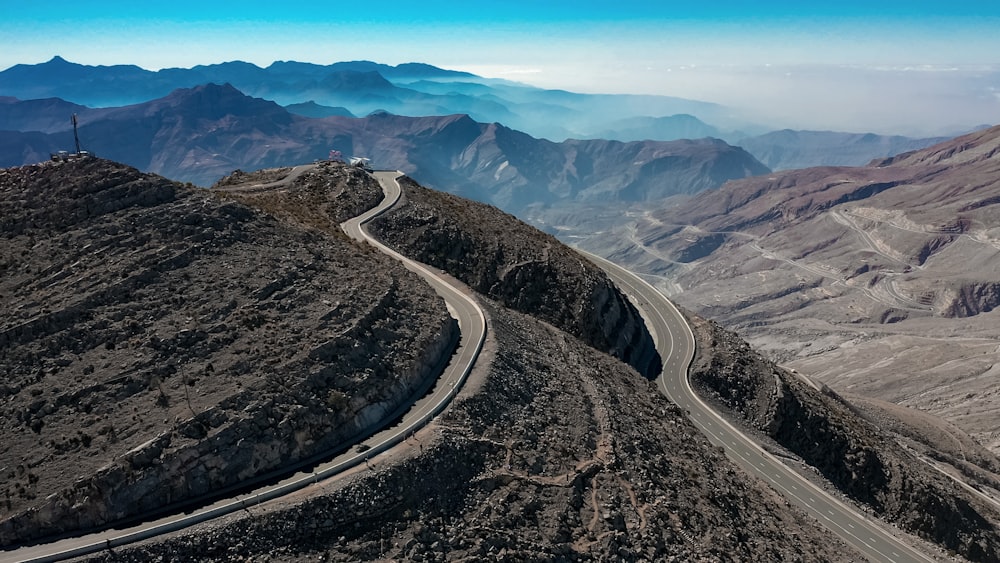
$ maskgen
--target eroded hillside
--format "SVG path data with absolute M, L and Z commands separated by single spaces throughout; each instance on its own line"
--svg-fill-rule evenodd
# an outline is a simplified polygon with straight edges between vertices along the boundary
M 104 160 L 89 159 L 0 170 L 0 374 L 0 422 L 4 439 L 0 447 L 0 544 L 105 523 L 195 497 L 332 448 L 393 409 L 425 381 L 430 367 L 452 346 L 456 327 L 438 296 L 397 263 L 338 234 L 293 225 L 234 201 Z M 379 199 L 378 185 L 366 175 L 346 168 L 329 167 L 320 172 L 327 194 L 368 192 Z M 344 214 L 335 204 L 321 213 Z
M 1000 277 L 1000 128 L 995 127 L 929 148 L 856 168 L 818 168 L 774 173 L 728 183 L 718 190 L 636 214 L 628 226 L 588 238 L 582 245 L 642 272 L 658 276 L 660 286 L 687 308 L 741 332 L 755 346 L 779 361 L 822 380 L 834 388 L 926 410 L 958 425 L 995 452 L 1000 451 L 1000 393 L 997 385 L 1000 361 Z

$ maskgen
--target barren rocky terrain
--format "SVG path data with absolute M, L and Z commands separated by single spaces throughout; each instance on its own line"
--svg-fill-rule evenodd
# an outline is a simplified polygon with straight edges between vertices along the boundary
M 690 374 L 696 388 L 743 425 L 771 439 L 796 458 L 816 469 L 836 488 L 877 515 L 972 561 L 1000 561 L 1000 505 L 969 491 L 918 457 L 918 451 L 954 462 L 977 480 L 980 486 L 995 491 L 1000 482 L 998 458 L 980 447 L 961 445 L 958 457 L 954 443 L 942 444 L 936 433 L 940 427 L 903 408 L 860 403 L 866 407 L 863 411 L 825 386 L 818 387 L 801 377 L 766 360 L 734 334 L 704 319 L 688 316 L 695 331 L 698 350 Z M 921 444 L 920 450 L 911 447 L 914 442 Z
M 491 304 L 491 328 L 497 352 L 488 373 L 465 390 L 440 420 L 411 440 L 411 455 L 397 464 L 367 469 L 346 483 L 317 487 L 312 497 L 299 503 L 257 507 L 166 541 L 148 543 L 90 559 L 94 561 L 204 560 L 335 561 L 383 560 L 404 561 L 795 561 L 856 561 L 859 557 L 754 479 L 736 469 L 644 378 L 618 361 L 533 318 Z
M 373 181 L 362 172 L 337 165 L 232 174 L 206 193 L 97 158 L 3 170 L 4 285 L 3 298 L 14 315 L 5 318 L 2 360 L 6 363 L 3 461 L 13 479 L 2 530 L 16 539 L 106 521 L 211 489 L 329 446 L 378 414 L 446 346 L 453 328 L 438 299 L 401 268 L 338 234 L 335 223 L 378 196 Z M 408 205 L 381 226 L 411 222 L 400 238 L 404 247 L 421 237 L 437 253 L 461 240 L 470 260 L 444 263 L 505 304 L 526 310 L 546 323 L 490 301 L 491 350 L 457 403 L 404 447 L 352 477 L 179 534 L 96 557 L 127 560 L 366 559 L 451 560 L 848 561 L 857 557 L 767 488 L 740 472 L 703 438 L 646 378 L 602 349 L 637 363 L 648 337 L 634 309 L 605 278 L 552 239 L 492 209 L 407 185 Z M 504 279 L 521 291 L 502 291 Z
M 856 168 L 832 167 L 779 172 L 732 182 L 689 199 L 672 199 L 655 209 L 636 209 L 626 218 L 603 217 L 592 222 L 590 229 L 562 230 L 582 246 L 644 273 L 681 305 L 737 331 L 773 359 L 818 379 L 836 390 L 917 408 L 953 423 L 995 453 L 1000 452 L 1000 378 L 1000 310 L 1000 128 L 995 127 L 929 148 Z M 575 217 L 566 214 L 561 223 L 571 224 Z
M 456 327 L 433 292 L 395 263 L 341 235 L 338 223 L 379 201 L 381 191 L 370 175 L 339 164 L 232 173 L 205 192 L 97 158 L 0 171 L 5 310 L 0 358 L 5 368 L 2 459 L 7 503 L 0 529 L 4 544 L 66 529 L 108 522 L 224 486 L 334 447 L 409 395 L 434 361 L 449 350 Z M 385 457 L 342 478 L 184 532 L 95 556 L 91 560 L 296 560 L 855 561 L 859 556 L 760 482 L 731 465 L 651 383 L 650 337 L 635 309 L 601 272 L 558 242 L 492 207 L 424 189 L 404 178 L 404 204 L 377 223 L 378 233 L 403 251 L 453 274 L 481 293 L 489 311 L 491 343 L 467 387 L 439 419 Z M 698 375 L 739 420 L 813 466 L 851 498 L 892 521 L 975 561 L 997 561 L 997 511 L 982 497 L 957 485 L 925 462 L 965 475 L 981 492 L 997 489 L 997 458 L 958 432 L 871 399 L 851 405 L 830 392 L 821 393 L 756 354 L 732 334 L 702 322 Z
M 293 224 L 216 194 L 185 186 L 108 161 L 89 159 L 0 170 L 0 375 L 0 495 L 0 544 L 6 545 L 43 535 L 111 522 L 213 491 L 334 448 L 411 396 L 443 353 L 451 353 L 456 327 L 439 296 L 398 264 L 340 234 Z M 347 167 L 325 167 L 303 181 L 303 193 L 322 183 L 328 209 L 307 198 L 310 214 L 350 215 L 356 203 L 338 201 L 367 193 L 369 202 L 382 196 L 375 180 Z M 290 196 L 286 208 L 304 207 Z

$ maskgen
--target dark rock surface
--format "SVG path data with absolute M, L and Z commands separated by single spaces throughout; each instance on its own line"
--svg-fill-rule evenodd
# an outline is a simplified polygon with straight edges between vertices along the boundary
M 451 353 L 456 327 L 439 297 L 414 275 L 381 254 L 319 229 L 295 226 L 223 196 L 185 186 L 108 161 L 94 158 L 0 170 L 0 433 L 0 545 L 63 531 L 98 525 L 206 493 L 333 448 L 393 410 L 419 388 L 442 353 Z M 328 186 L 332 195 L 361 181 L 342 168 L 328 167 L 301 182 Z M 346 212 L 332 205 L 320 210 L 336 219 Z M 350 192 L 379 196 L 378 185 Z
M 512 309 L 533 315 L 634 366 L 643 374 L 653 376 L 659 372 L 659 359 L 652 356 L 652 340 L 637 310 L 599 268 L 554 238 L 531 227 L 494 207 L 423 188 L 408 178 L 401 178 L 407 205 L 375 220 L 371 227 L 377 236 L 410 257 L 447 271 L 477 291 Z
M 698 351 L 691 370 L 692 381 L 698 391 L 726 409 L 741 423 L 767 435 L 814 467 L 847 496 L 871 508 L 877 515 L 972 561 L 1000 562 L 1000 513 L 903 449 L 890 436 L 863 418 L 853 406 L 825 386 L 818 390 L 808 383 L 760 356 L 744 340 L 713 323 L 688 315 L 695 329 Z
M 650 383 L 619 362 L 530 317 L 491 306 L 492 328 L 498 351 L 487 377 L 475 393 L 464 392 L 440 420 L 411 445 L 414 454 L 404 462 L 363 472 L 346 484 L 330 484 L 330 488 L 294 505 L 255 508 L 167 540 L 122 548 L 90 558 L 94 561 L 214 560 L 327 561 L 606 561 L 695 562 L 856 561 L 859 557 L 763 486 L 733 467 Z
M 451 342 L 454 325 L 436 296 L 402 267 L 339 233 L 337 222 L 380 197 L 373 178 L 340 165 L 233 174 L 208 193 L 95 158 L 0 171 L 0 236 L 4 236 L 1 295 L 6 310 L 0 359 L 11 376 L 3 382 L 3 434 L 13 438 L 0 447 L 8 503 L 0 531 L 13 539 L 104 522 L 217 488 L 330 447 L 403 401 Z M 493 361 L 433 425 L 392 455 L 403 461 L 362 470 L 319 491 L 248 510 L 183 533 L 98 555 L 94 560 L 372 560 L 763 561 L 854 561 L 858 556 L 767 488 L 735 468 L 645 378 L 601 350 L 632 361 L 645 356 L 648 336 L 635 310 L 595 267 L 555 241 L 495 209 L 407 184 L 405 209 L 386 218 L 378 227 L 407 253 L 433 260 L 500 303 L 490 302 Z M 804 446 L 803 456 L 827 464 L 832 479 L 871 478 L 870 500 L 886 516 L 979 560 L 994 561 L 995 529 L 973 528 L 982 508 L 926 475 L 898 471 L 904 457 L 885 459 L 876 431 L 823 421 L 816 409 L 835 399 L 802 394 L 790 383 L 768 393 L 763 378 L 740 385 L 725 399 L 741 408 L 780 437 L 799 419 L 816 429 L 811 437 L 838 445 L 843 461 Z M 720 380 L 729 383 L 759 362 L 720 336 Z M 962 525 L 945 529 L 939 513 Z M 870 492 L 853 482 L 858 497 Z

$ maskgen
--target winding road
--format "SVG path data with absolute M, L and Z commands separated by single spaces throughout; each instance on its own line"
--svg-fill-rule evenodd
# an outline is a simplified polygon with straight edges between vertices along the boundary
M 456 394 L 471 370 L 485 340 L 486 326 L 483 310 L 461 289 L 426 266 L 406 258 L 372 238 L 365 230 L 365 224 L 395 205 L 401 196 L 397 172 L 374 172 L 386 196 L 381 204 L 363 215 L 346 222 L 341 226 L 351 237 L 370 244 L 400 261 L 431 284 L 446 301 L 450 312 L 458 319 L 461 332 L 459 347 L 431 392 L 413 404 L 403 406 L 386 420 L 403 415 L 402 423 L 366 437 L 361 441 L 368 448 L 362 453 L 352 450 L 316 467 L 311 473 L 299 473 L 275 485 L 223 500 L 189 514 L 176 515 L 122 530 L 113 530 L 0 553 L 0 561 L 57 561 L 135 542 L 172 532 L 294 492 L 320 480 L 330 478 L 396 445 L 442 410 Z M 691 388 L 687 373 L 695 351 L 694 337 L 682 315 L 661 293 L 636 275 L 604 259 L 588 254 L 630 297 L 643 315 L 663 360 L 663 370 L 657 386 L 671 400 L 689 413 L 690 419 L 714 444 L 723 447 L 730 458 L 747 472 L 762 479 L 872 561 L 901 563 L 934 561 L 896 538 L 892 533 L 792 470 L 730 424 L 701 400 Z M 310 167 L 294 168 L 284 180 L 253 187 L 257 189 L 279 188 Z
M 17 562 L 41 563 L 68 559 L 140 541 L 180 530 L 231 513 L 252 508 L 261 503 L 295 492 L 319 481 L 331 478 L 397 445 L 443 410 L 460 389 L 478 357 L 486 338 L 486 321 L 482 308 L 454 282 L 442 277 L 423 265 L 407 258 L 388 248 L 369 235 L 365 229 L 365 224 L 394 206 L 400 200 L 399 172 L 374 172 L 386 195 L 383 201 L 371 210 L 342 224 L 342 229 L 351 237 L 370 244 L 400 261 L 409 269 L 422 277 L 444 298 L 450 312 L 458 321 L 461 333 L 459 345 L 436 381 L 432 381 L 433 389 L 418 390 L 416 402 L 405 404 L 385 417 L 383 424 L 401 417 L 401 422 L 389 428 L 374 429 L 350 446 L 361 445 L 317 466 L 310 472 L 300 472 L 275 484 L 219 501 L 187 514 L 176 514 L 123 529 L 113 529 L 45 544 L 29 546 L 10 551 L 0 551 L 0 563 Z M 312 166 L 308 165 L 294 168 L 284 180 L 268 183 L 266 188 L 281 188 Z
M 663 361 L 663 371 L 657 382 L 662 393 L 688 413 L 690 419 L 708 438 L 711 443 L 724 449 L 728 457 L 748 473 L 762 479 L 792 503 L 805 511 L 871 561 L 901 563 L 928 562 L 935 561 L 897 538 L 891 531 L 825 491 L 787 466 L 733 426 L 698 397 L 691 387 L 687 373 L 695 351 L 694 336 L 684 318 L 672 303 L 652 286 L 633 273 L 607 260 L 586 253 L 631 298 L 646 321 Z

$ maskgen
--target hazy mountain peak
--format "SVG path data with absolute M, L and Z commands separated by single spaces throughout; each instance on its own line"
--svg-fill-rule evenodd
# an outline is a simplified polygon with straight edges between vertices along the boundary
M 126 75 L 152 73 L 136 65 L 127 64 L 113 65 L 87 65 L 69 61 L 58 55 L 48 61 L 34 66 L 40 70 L 50 72 L 54 70 L 64 71 L 69 70 L 77 72 L 91 72 L 95 69 L 99 69 L 108 70 L 117 75 Z M 18 66 L 28 67 L 32 65 L 19 65 Z
M 292 113 L 306 117 L 319 118 L 334 116 L 355 117 L 353 113 L 343 107 L 335 106 L 327 106 L 319 104 L 312 100 L 309 101 L 285 106 L 286 110 Z
M 236 88 L 230 83 L 227 82 L 222 84 L 213 83 L 209 83 L 188 88 L 183 88 L 175 90 L 164 99 L 169 100 L 185 101 L 194 98 L 201 100 L 223 100 L 227 102 L 247 100 L 256 100 L 270 106 L 280 107 L 272 102 L 258 98 L 254 98 L 245 94 Z
M 269 70 L 283 72 L 301 72 L 305 71 L 310 72 L 318 72 L 323 70 L 327 67 L 318 64 L 294 61 L 274 61 L 271 65 L 267 66 L 265 70 Z
M 198 65 L 190 69 L 197 73 L 204 73 L 209 72 L 213 78 L 218 77 L 244 76 L 249 75 L 256 76 L 266 74 L 266 70 L 253 63 L 239 60 L 225 62 L 207 65 Z
M 413 77 L 437 77 L 445 75 L 452 77 L 461 77 L 468 78 L 475 77 L 477 75 L 467 72 L 443 69 L 429 64 L 416 62 L 410 62 L 401 64 L 396 66 L 396 70 L 402 75 Z
M 326 76 L 321 82 L 322 86 L 334 92 L 348 91 L 352 92 L 366 90 L 383 91 L 397 88 L 381 74 L 374 70 L 367 71 L 351 70 L 335 70 Z

